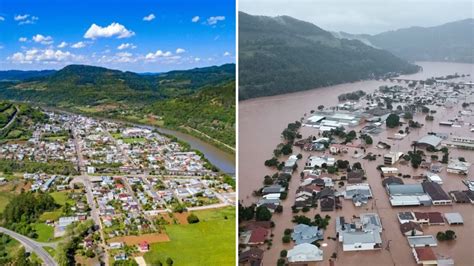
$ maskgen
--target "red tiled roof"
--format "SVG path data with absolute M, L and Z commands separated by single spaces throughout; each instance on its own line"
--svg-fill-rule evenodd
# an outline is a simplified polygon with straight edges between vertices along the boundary
M 435 254 L 431 248 L 429 247 L 421 247 L 419 248 L 415 248 L 415 251 L 417 255 L 419 261 L 428 261 L 437 260 L 437 258 Z
M 268 234 L 268 230 L 264 228 L 260 227 L 256 227 L 252 232 L 249 241 L 249 243 L 263 243 L 267 238 Z

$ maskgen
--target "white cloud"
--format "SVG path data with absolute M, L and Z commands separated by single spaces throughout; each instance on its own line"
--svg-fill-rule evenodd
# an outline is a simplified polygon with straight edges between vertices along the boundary
M 176 50 L 176 54 L 181 54 L 186 52 L 186 50 L 182 48 L 177 48 Z
M 2 16 L 0 16 L 0 21 L 5 21 L 5 18 Z
M 60 48 L 64 48 L 69 44 L 67 43 L 63 41 L 64 42 L 62 42 L 56 47 Z
M 152 13 L 147 16 L 143 17 L 143 20 L 146 21 L 151 21 L 155 19 L 156 18 L 154 14 Z
M 37 43 L 40 43 L 45 45 L 52 44 L 53 42 L 53 38 L 50 36 L 44 36 L 40 34 L 36 34 L 36 35 L 32 37 L 32 40 Z
M 81 41 L 76 43 L 72 45 L 71 46 L 71 47 L 76 49 L 83 48 L 87 45 L 83 42 Z
M 198 16 L 194 16 L 191 21 L 194 23 L 198 22 L 200 19 L 200 17 Z
M 28 14 L 24 14 L 26 15 L 16 15 L 14 18 L 15 21 L 19 21 L 27 19 L 30 15 Z
M 168 57 L 172 56 L 172 53 L 170 51 L 164 52 L 162 50 L 158 50 L 154 53 L 148 53 L 145 57 L 146 60 L 154 60 L 163 57 Z
M 195 60 L 193 61 L 199 62 L 201 59 L 198 57 L 197 57 L 193 59 Z
M 207 19 L 207 24 L 211 25 L 215 25 L 216 24 L 220 21 L 224 21 L 225 20 L 225 16 L 212 16 Z
M 18 52 L 7 58 L 9 60 L 14 63 L 26 64 L 30 64 L 34 62 L 41 62 L 50 63 L 65 62 L 71 60 L 81 60 L 81 57 L 73 54 L 68 51 L 64 52 L 60 50 L 48 49 L 41 50 L 34 48 L 23 52 Z
M 0 45 L 0 49 L 3 49 L 5 47 L 2 45 Z
M 127 38 L 135 35 L 135 33 L 134 32 L 127 29 L 122 25 L 118 23 L 113 22 L 113 23 L 106 27 L 102 27 L 95 24 L 92 24 L 85 34 L 84 33 L 84 38 L 91 39 L 95 39 L 100 38 L 102 37 L 107 38 L 115 36 L 120 39 L 123 38 Z
M 19 40 L 19 42 L 26 42 L 28 39 L 25 37 L 20 37 Z
M 14 16 L 14 20 L 17 21 L 19 21 L 19 25 L 28 24 L 35 24 L 36 22 L 39 18 L 35 16 L 32 16 L 28 14 L 23 14 L 25 15 L 18 15 Z
M 123 43 L 117 47 L 118 50 L 129 49 L 134 49 L 138 47 L 132 43 Z
M 231 54 L 227 51 L 225 52 L 224 52 L 223 56 L 230 56 Z

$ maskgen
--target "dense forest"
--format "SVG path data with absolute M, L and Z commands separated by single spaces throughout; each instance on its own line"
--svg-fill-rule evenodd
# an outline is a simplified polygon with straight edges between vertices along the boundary
M 240 12 L 239 20 L 239 98 L 243 99 L 305 90 L 325 86 L 402 73 L 415 73 L 419 68 L 397 57 L 386 51 L 374 48 L 356 40 L 338 39 L 328 32 L 312 24 L 286 16 L 275 17 L 253 16 Z
M 381 33 L 368 38 L 373 45 L 390 51 L 396 55 L 409 60 L 428 61 L 448 61 L 468 63 L 474 63 L 474 54 L 473 50 L 474 42 L 474 18 L 449 23 L 433 27 L 414 27 Z
M 171 99 L 157 102 L 146 108 L 146 111 L 163 117 L 165 125 L 176 128 L 182 126 L 190 127 L 232 146 L 235 146 L 235 84 L 233 81 L 214 87 L 212 86 L 204 88 L 195 94 L 188 96 Z
M 139 120 L 147 115 L 144 111 L 151 115 L 159 115 L 165 126 L 185 131 L 199 131 L 200 133 L 190 132 L 200 137 L 205 134 L 227 145 L 235 146 L 235 64 L 224 65 L 154 74 L 140 74 L 108 69 L 100 67 L 80 65 L 71 65 L 47 75 L 29 78 L 22 81 L 8 81 L 0 82 L 0 98 L 4 98 L 39 103 L 62 108 L 87 112 L 91 115 L 114 117 L 129 116 L 130 120 L 137 116 Z

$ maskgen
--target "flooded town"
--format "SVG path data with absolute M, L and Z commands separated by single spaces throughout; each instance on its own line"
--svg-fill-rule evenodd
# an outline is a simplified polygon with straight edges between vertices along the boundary
M 240 105 L 240 142 L 239 170 L 240 182 L 239 195 L 239 260 L 241 264 L 260 261 L 264 265 L 412 265 L 472 265 L 474 258 L 471 253 L 474 219 L 472 214 L 474 199 L 472 171 L 474 119 L 472 107 L 474 103 L 473 67 L 467 64 L 419 62 L 422 72 L 390 79 L 357 82 L 295 93 L 244 101 Z

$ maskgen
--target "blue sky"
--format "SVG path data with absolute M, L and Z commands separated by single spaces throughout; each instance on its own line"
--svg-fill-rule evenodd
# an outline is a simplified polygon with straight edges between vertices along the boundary
M 88 64 L 138 72 L 158 72 L 179 69 L 186 69 L 235 62 L 235 0 L 159 0 L 97 1 L 86 0 L 76 1 L 66 0 L 60 1 L 42 0 L 0 0 L 0 69 L 19 69 L 23 70 L 38 69 L 58 69 L 69 64 Z

